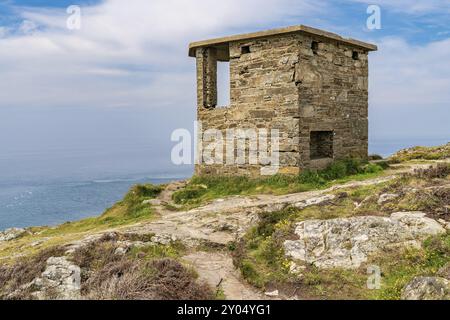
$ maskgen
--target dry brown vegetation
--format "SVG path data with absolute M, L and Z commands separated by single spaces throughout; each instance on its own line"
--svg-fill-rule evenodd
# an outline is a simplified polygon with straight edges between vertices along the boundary
M 184 248 L 180 245 L 154 245 L 142 247 L 130 247 L 126 253 L 116 251 L 126 241 L 148 241 L 149 235 L 124 235 L 110 232 L 98 240 L 78 248 L 67 258 L 81 268 L 81 290 L 82 298 L 100 300 L 197 300 L 214 299 L 214 293 L 207 285 L 199 282 L 196 273 L 177 260 Z M 33 287 L 25 286 L 41 275 L 46 268 L 48 258 L 63 256 L 68 248 L 60 247 L 55 247 L 40 252 L 37 256 L 23 258 L 11 265 L 0 266 L 0 299 L 32 299 Z
M 450 165 L 445 163 L 446 164 L 439 164 L 436 166 L 431 166 L 425 169 L 417 169 L 415 170 L 413 175 L 414 175 L 419 178 L 426 179 L 441 179 L 447 177 L 450 173 Z
M 122 255 L 115 253 L 118 246 L 114 239 L 105 238 L 77 250 L 73 255 L 73 261 L 82 268 L 82 295 L 89 299 L 106 300 L 202 300 L 214 298 L 214 294 L 207 285 L 198 282 L 195 273 L 184 266 L 172 256 L 176 256 L 173 249 L 161 248 L 135 248 L 128 254 Z
M 64 248 L 60 247 L 54 247 L 41 251 L 36 255 L 29 258 L 22 258 L 12 265 L 4 265 L 0 266 L 0 299 L 27 299 L 31 298 L 29 290 L 21 290 L 21 287 L 29 283 L 41 274 L 45 269 L 48 258 L 62 256 L 64 253 Z

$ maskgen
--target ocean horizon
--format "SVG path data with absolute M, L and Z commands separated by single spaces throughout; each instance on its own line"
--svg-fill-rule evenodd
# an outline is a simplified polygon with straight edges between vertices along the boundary
M 67 151 L 56 153 L 47 152 L 41 153 L 26 153 L 4 154 L 0 159 L 0 231 L 12 227 L 51 226 L 67 222 L 100 215 L 108 208 L 118 201 L 122 199 L 132 185 L 146 183 L 161 184 L 188 178 L 193 174 L 193 166 L 176 167 L 166 161 L 153 156 L 155 160 L 148 163 L 143 160 L 152 158 L 152 151 L 144 148 L 136 148 L 133 153 L 128 150 L 122 153 L 118 152 L 113 155 L 100 152 L 93 153 L 88 150 L 67 153 Z M 418 145 L 429 146 L 445 144 L 450 140 L 444 137 L 424 139 L 378 139 L 371 140 L 369 149 L 371 154 L 379 154 L 385 157 L 401 149 Z

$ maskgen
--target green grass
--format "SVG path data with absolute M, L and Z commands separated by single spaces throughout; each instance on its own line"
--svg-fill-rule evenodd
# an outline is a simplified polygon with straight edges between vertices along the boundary
M 372 258 L 373 264 L 377 264 L 381 266 L 382 274 L 382 289 L 372 292 L 371 298 L 378 299 L 384 299 L 393 300 L 400 299 L 402 290 L 415 276 L 433 276 L 443 267 L 450 263 L 450 234 L 448 231 L 445 235 L 432 237 L 425 241 L 423 245 L 423 249 L 404 249 L 401 253 L 393 251 Z
M 178 241 L 177 242 L 173 242 L 168 245 L 153 245 L 142 247 L 133 247 L 128 254 L 131 258 L 135 259 L 140 258 L 138 259 L 149 260 L 165 258 L 178 259 L 182 257 L 186 253 L 186 249 L 185 245 Z
M 390 157 L 390 161 L 396 163 L 414 160 L 437 160 L 450 158 L 450 143 L 445 144 L 447 145 L 432 147 L 425 147 L 419 146 L 399 151 Z
M 306 191 L 316 189 L 325 188 L 333 184 L 346 182 L 352 180 L 361 180 L 379 176 L 386 167 L 383 163 L 379 164 L 372 164 L 355 159 L 346 159 L 348 160 L 337 161 L 325 169 L 320 171 L 306 170 L 296 176 L 290 175 L 276 175 L 264 178 L 254 178 L 243 176 L 197 176 L 193 177 L 188 185 L 183 189 L 174 193 L 173 198 L 174 202 L 178 204 L 186 205 L 187 207 L 199 205 L 205 202 L 215 199 L 228 196 L 237 195 L 270 194 L 283 194 Z

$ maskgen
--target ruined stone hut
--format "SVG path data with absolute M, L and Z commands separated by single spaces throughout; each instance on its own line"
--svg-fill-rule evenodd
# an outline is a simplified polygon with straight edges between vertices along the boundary
M 280 173 L 296 173 L 305 168 L 317 169 L 325 167 L 334 160 L 351 157 L 366 158 L 368 154 L 368 52 L 378 50 L 375 45 L 352 39 L 344 38 L 336 34 L 301 25 L 296 26 L 191 43 L 189 49 L 189 56 L 196 58 L 197 72 L 198 120 L 202 122 L 203 132 L 211 127 L 225 132 L 228 128 L 255 128 L 278 129 L 280 136 L 279 151 Z M 198 163 L 195 168 L 198 175 L 215 174 L 258 175 L 261 165 L 248 163 L 231 165 Z M 230 92 L 230 104 L 226 106 L 218 106 L 218 84 L 217 75 L 218 65 L 222 62 L 229 62 Z

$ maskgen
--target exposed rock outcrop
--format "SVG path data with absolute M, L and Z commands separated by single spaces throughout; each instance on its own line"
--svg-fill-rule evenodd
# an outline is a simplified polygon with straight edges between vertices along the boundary
M 40 300 L 50 299 L 67 300 L 77 300 L 81 298 L 80 292 L 81 288 L 81 273 L 80 268 L 69 261 L 64 257 L 52 257 L 47 260 L 47 267 L 40 277 L 35 279 L 30 285 L 38 290 L 32 293 L 33 296 Z
M 21 228 L 10 228 L 0 232 L 0 242 L 5 241 L 10 241 L 16 239 L 26 233 L 26 230 Z
M 446 279 L 437 277 L 415 277 L 409 284 L 404 287 L 402 294 L 402 300 L 450 300 L 450 281 Z
M 444 233 L 445 229 L 436 221 L 427 217 L 421 212 L 401 212 L 393 214 L 389 217 L 369 216 L 323 220 L 310 220 L 301 222 L 296 225 L 295 233 L 299 239 L 285 241 L 284 245 L 286 256 L 312 264 L 320 268 L 357 268 L 363 263 L 367 261 L 368 256 L 389 247 L 406 246 L 419 247 L 421 242 L 427 237 Z
M 390 201 L 399 197 L 399 195 L 397 194 L 381 194 L 379 198 L 377 203 L 379 204 L 377 205 L 382 205 Z

